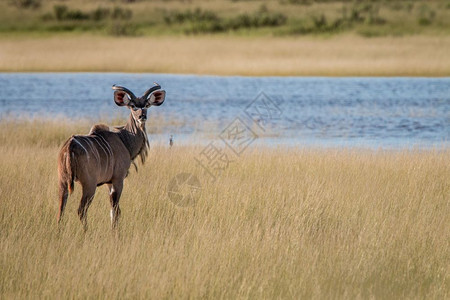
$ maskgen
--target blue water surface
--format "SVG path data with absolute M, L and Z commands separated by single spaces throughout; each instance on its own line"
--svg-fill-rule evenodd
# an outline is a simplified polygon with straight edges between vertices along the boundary
M 168 93 L 163 106 L 151 108 L 148 122 L 152 123 L 152 117 L 157 120 L 167 120 L 167 126 L 152 139 L 163 140 L 173 133 L 175 139 L 187 143 L 195 141 L 219 138 L 223 130 L 237 118 L 257 135 L 257 144 L 279 145 L 382 148 L 435 147 L 450 147 L 450 78 L 336 78 L 314 77 L 235 77 L 155 74 L 89 73 L 0 73 L 0 118 L 41 118 L 66 117 L 74 119 L 83 118 L 95 119 L 109 117 L 126 116 L 126 109 L 118 107 L 113 102 L 111 85 L 116 84 L 125 86 L 140 95 L 157 81 Z

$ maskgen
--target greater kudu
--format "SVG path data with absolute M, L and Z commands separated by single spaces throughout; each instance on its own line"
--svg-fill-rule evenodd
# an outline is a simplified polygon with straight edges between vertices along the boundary
M 127 106 L 130 110 L 130 116 L 125 126 L 110 128 L 103 124 L 94 125 L 88 135 L 74 135 L 67 140 L 60 150 L 58 162 L 59 188 L 59 195 L 60 205 L 58 219 L 58 224 L 63 214 L 69 193 L 74 190 L 74 180 L 82 185 L 82 195 L 78 211 L 78 215 L 86 231 L 87 227 L 87 210 L 94 197 L 96 187 L 107 183 L 109 189 L 111 206 L 111 224 L 114 229 L 117 225 L 120 214 L 119 201 L 123 187 L 123 182 L 134 159 L 140 156 L 143 164 L 147 155 L 148 142 L 145 124 L 147 117 L 147 107 L 161 105 L 165 99 L 165 91 L 156 83 L 152 88 L 146 91 L 142 97 L 137 97 L 127 88 L 114 85 L 114 101 L 119 106 Z

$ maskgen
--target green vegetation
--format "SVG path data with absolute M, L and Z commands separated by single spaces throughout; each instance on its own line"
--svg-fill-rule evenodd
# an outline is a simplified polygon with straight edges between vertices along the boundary
M 355 4 L 350 7 L 346 6 L 343 6 L 342 10 L 342 14 L 329 21 L 325 14 L 316 15 L 312 15 L 311 20 L 313 22 L 300 22 L 299 25 L 292 27 L 291 32 L 297 34 L 335 32 L 349 30 L 356 27 L 359 24 L 378 25 L 382 25 L 386 23 L 386 20 L 380 17 L 379 12 L 379 7 L 369 3 L 363 4 Z
M 267 6 L 261 4 L 261 7 L 256 11 L 252 13 L 243 13 L 231 18 L 222 18 L 212 11 L 203 11 L 199 8 L 195 9 L 194 11 L 188 10 L 180 12 L 178 11 L 164 11 L 164 20 L 166 24 L 170 26 L 175 25 L 185 25 L 184 33 L 192 33 L 196 34 L 201 33 L 211 33 L 233 31 L 245 28 L 276 27 L 284 25 L 287 20 L 286 16 L 280 13 L 275 13 L 268 10 Z
M 42 16 L 43 21 L 49 21 L 55 19 L 58 21 L 68 21 L 66 20 L 79 21 L 86 20 L 101 21 L 108 18 L 115 19 L 122 19 L 129 20 L 132 16 L 132 11 L 129 9 L 124 9 L 120 7 L 114 7 L 114 9 L 98 7 L 98 8 L 92 11 L 88 12 L 84 12 L 78 9 L 74 10 L 70 10 L 66 5 L 55 5 L 53 8 L 53 13 L 46 14 Z
M 94 71 L 161 72 L 230 75 L 394 76 L 449 76 L 448 46 L 450 34 L 450 0 L 317 0 L 251 0 L 150 0 L 9 0 L 0 2 L 0 34 L 1 50 L 0 71 Z
M 352 1 L 348 0 L 332 1 L 293 0 L 267 1 L 258 0 L 250 1 L 225 0 L 205 1 L 200 0 L 184 1 L 145 0 L 135 1 L 119 1 L 95 0 L 87 2 L 80 0 L 68 0 L 63 2 L 55 0 L 44 1 L 36 0 L 13 0 L 0 3 L 0 32 L 28 33 L 33 32 L 41 33 L 64 32 L 89 32 L 114 35 L 153 35 L 216 34 L 296 36 L 301 35 L 326 35 L 352 32 L 366 37 L 377 36 L 392 36 L 418 34 L 450 34 L 450 2 L 446 0 L 399 0 L 395 1 L 375 0 Z
M 41 5 L 41 0 L 10 0 L 10 4 L 19 8 L 28 9 L 35 9 L 40 7 Z

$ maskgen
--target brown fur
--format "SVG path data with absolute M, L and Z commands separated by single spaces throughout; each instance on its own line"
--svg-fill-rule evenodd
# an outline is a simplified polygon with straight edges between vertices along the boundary
M 148 153 L 148 142 L 145 125 L 139 124 L 130 113 L 130 118 L 125 126 L 110 130 L 108 126 L 102 124 L 94 125 L 91 130 L 89 135 L 75 135 L 69 138 L 62 147 L 59 154 L 58 163 L 60 208 L 57 222 L 61 220 L 69 193 L 74 190 L 74 181 L 81 183 L 83 193 L 78 211 L 80 219 L 86 227 L 86 213 L 95 193 L 96 187 L 107 183 L 110 193 L 110 199 L 114 217 L 112 221 L 113 228 L 117 223 L 120 213 L 119 202 L 124 180 L 128 173 L 128 169 L 135 158 L 139 156 L 143 164 Z
M 123 187 L 123 182 L 128 173 L 129 168 L 132 163 L 137 169 L 134 159 L 139 156 L 144 164 L 149 146 L 145 126 L 147 118 L 147 108 L 151 106 L 159 106 L 164 102 L 166 92 L 156 83 L 152 88 L 148 89 L 142 97 L 137 97 L 127 88 L 114 85 L 114 101 L 119 106 L 126 106 L 131 110 L 128 122 L 123 126 L 110 130 L 107 125 L 99 124 L 93 126 L 88 135 L 74 135 L 65 142 L 60 151 L 58 159 L 59 193 L 60 206 L 58 217 L 58 224 L 61 220 L 68 197 L 74 188 L 74 180 L 82 185 L 82 195 L 78 211 L 79 217 L 87 230 L 87 210 L 94 197 L 97 186 L 107 184 L 109 190 L 111 207 L 111 220 L 113 228 L 117 225 L 120 214 L 119 202 Z

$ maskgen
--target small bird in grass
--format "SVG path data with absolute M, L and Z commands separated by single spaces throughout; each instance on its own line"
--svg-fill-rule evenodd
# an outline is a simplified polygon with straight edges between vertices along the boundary
M 172 147 L 173 145 L 173 135 L 171 135 L 169 141 L 169 146 Z

